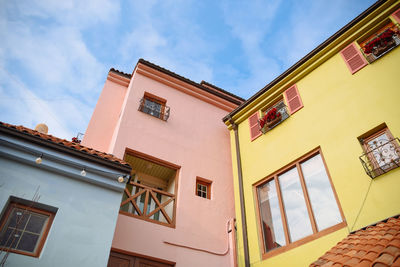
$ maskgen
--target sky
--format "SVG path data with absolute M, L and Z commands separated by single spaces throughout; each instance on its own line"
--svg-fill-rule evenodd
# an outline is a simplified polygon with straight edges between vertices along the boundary
M 254 94 L 374 3 L 373 0 L 263 0 L 240 1 L 230 0 L 164 0 L 160 1 L 78 0 L 0 0 L 0 121 L 33 128 L 39 123 L 47 123 L 50 134 L 70 140 L 79 133 L 84 133 L 104 84 L 110 67 L 131 74 L 140 57 L 197 82 L 204 80 L 246 99 Z

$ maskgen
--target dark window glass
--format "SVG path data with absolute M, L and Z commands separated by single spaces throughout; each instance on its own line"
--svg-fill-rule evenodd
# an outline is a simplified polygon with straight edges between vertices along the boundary
M 39 252 L 38 250 L 39 244 L 45 232 L 47 233 L 46 229 L 50 228 L 49 220 L 52 214 L 44 211 L 42 211 L 18 204 L 12 203 L 11 204 L 5 214 L 6 217 L 2 217 L 3 226 L 0 230 L 0 249 L 11 249 L 11 252 L 19 253 L 20 252 L 29 253 L 26 255 L 34 256 L 38 256 Z

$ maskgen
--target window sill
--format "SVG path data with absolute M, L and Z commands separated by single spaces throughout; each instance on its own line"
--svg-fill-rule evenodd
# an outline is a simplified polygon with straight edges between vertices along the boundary
M 315 240 L 319 238 L 339 230 L 346 227 L 347 226 L 346 222 L 342 222 L 340 223 L 335 225 L 321 231 L 312 235 L 311 235 L 282 247 L 278 248 L 275 249 L 262 254 L 262 260 L 265 260 L 298 247 L 302 245 Z

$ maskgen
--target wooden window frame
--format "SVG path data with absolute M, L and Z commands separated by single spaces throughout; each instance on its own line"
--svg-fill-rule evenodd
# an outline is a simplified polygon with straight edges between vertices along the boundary
M 204 198 L 204 197 L 198 195 L 198 191 L 197 188 L 198 184 L 205 186 L 207 189 L 207 195 L 205 199 L 211 199 L 211 187 L 212 181 L 209 180 L 204 178 L 198 177 L 196 177 L 195 195 L 199 197 Z
M 140 111 L 144 113 L 160 119 L 164 121 L 164 117 L 166 105 L 167 100 L 158 96 L 155 95 L 148 92 L 144 92 L 143 100 L 139 108 Z M 159 116 L 155 116 L 143 111 L 144 103 L 145 105 L 145 100 L 147 100 L 161 105 L 161 109 L 160 114 Z
M 8 249 L 4 247 L 0 247 L 0 250 L 33 257 L 39 257 L 43 247 L 47 239 L 48 234 L 55 216 L 55 212 L 49 211 L 35 207 L 37 203 L 29 201 L 23 201 L 26 202 L 32 202 L 29 206 L 24 203 L 24 204 L 12 201 L 7 204 L 6 209 L 0 221 L 0 233 L 2 232 L 4 227 L 5 227 L 9 217 L 13 209 L 16 208 L 22 209 L 29 212 L 38 214 L 48 216 L 47 222 L 43 225 L 42 229 L 42 233 L 36 244 L 36 248 L 34 252 L 30 253 L 30 252 L 23 251 L 16 249 Z M 44 204 L 40 206 L 45 206 Z
M 347 226 L 343 212 L 335 189 L 328 169 L 320 147 L 317 148 L 309 152 L 303 156 L 295 160 L 263 179 L 253 185 L 253 195 L 255 199 L 255 204 L 260 251 L 263 260 L 264 260 L 282 253 L 319 238 L 343 228 Z M 300 165 L 300 164 L 317 155 L 320 155 L 326 171 L 341 218 L 342 222 L 319 231 L 315 220 L 308 194 L 308 192 Z M 279 183 L 278 176 L 293 168 L 297 168 L 302 189 L 313 233 L 310 235 L 298 240 L 291 242 L 290 239 L 287 220 L 283 202 L 281 189 Z M 258 187 L 273 180 L 275 183 L 279 205 L 280 212 L 285 236 L 286 245 L 266 252 L 264 244 L 259 198 L 257 190 Z

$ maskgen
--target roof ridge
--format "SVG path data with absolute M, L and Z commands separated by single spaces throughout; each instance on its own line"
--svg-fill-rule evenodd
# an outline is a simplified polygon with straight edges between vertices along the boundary
M 132 76 L 133 75 L 120 71 L 119 70 L 112 67 L 113 68 L 110 68 L 109 72 L 113 72 L 126 77 L 130 79 Z
M 241 98 L 237 96 L 230 96 L 235 94 L 229 93 L 228 96 L 223 93 L 228 93 L 226 92 L 221 92 L 213 90 L 202 85 L 187 78 L 167 69 L 160 66 L 149 61 L 145 60 L 142 58 L 140 58 L 136 66 L 140 63 L 141 63 L 155 69 L 160 71 L 166 74 L 197 87 L 198 88 L 202 90 L 217 96 L 230 102 L 239 105 L 244 101 L 240 101 Z

